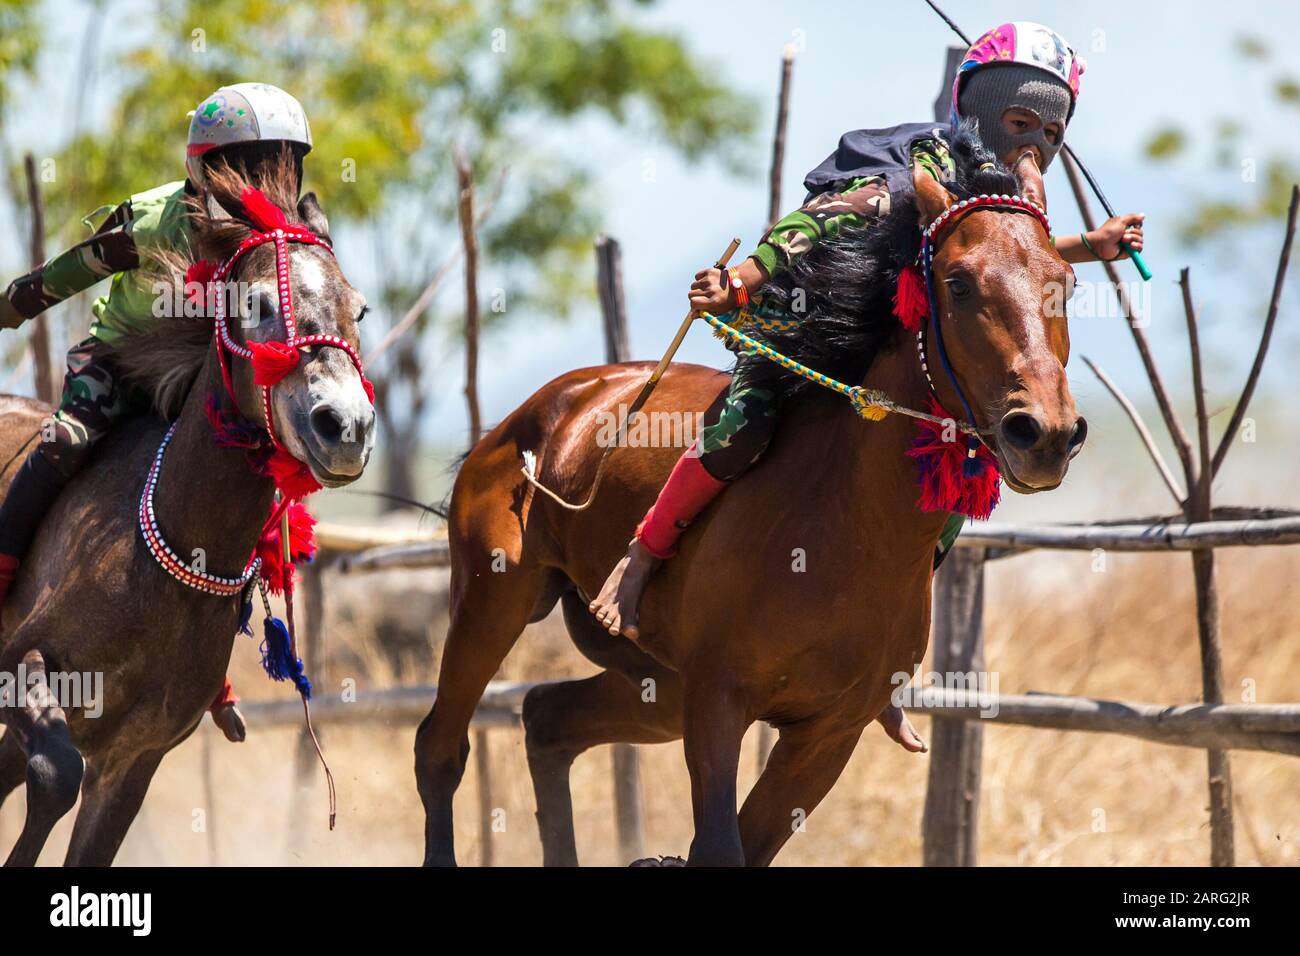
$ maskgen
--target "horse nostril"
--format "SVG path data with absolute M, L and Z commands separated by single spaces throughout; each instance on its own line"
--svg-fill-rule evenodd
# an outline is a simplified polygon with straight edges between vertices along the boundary
M 1071 452 L 1077 451 L 1085 443 L 1088 433 L 1088 426 L 1085 418 L 1080 417 L 1076 422 L 1069 438 L 1068 447 Z
M 1035 417 L 1025 412 L 1012 412 L 1003 417 L 999 427 L 1000 435 L 1008 444 L 1022 451 L 1028 451 L 1037 446 L 1043 437 L 1044 430 Z
M 337 411 L 331 406 L 326 405 L 315 408 L 311 413 L 310 420 L 313 429 L 322 440 L 329 444 L 335 444 L 339 442 L 344 432 L 344 424 Z

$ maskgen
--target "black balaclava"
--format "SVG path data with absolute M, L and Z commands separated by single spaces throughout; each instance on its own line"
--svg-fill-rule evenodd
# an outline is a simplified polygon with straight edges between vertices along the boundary
M 993 64 L 973 71 L 960 87 L 958 110 L 961 116 L 978 120 L 981 139 L 1000 160 L 1013 148 L 1024 145 L 1036 145 L 1043 156 L 1042 166 L 1045 170 L 1060 149 L 1060 142 L 1053 144 L 1048 141 L 1042 129 L 1050 122 L 1060 123 L 1063 132 L 1068 121 L 1072 102 L 1071 92 L 1066 83 L 1035 67 L 1016 63 Z M 1002 114 L 1012 106 L 1035 112 L 1044 126 L 1030 133 L 1013 134 L 1006 131 L 1001 120 Z

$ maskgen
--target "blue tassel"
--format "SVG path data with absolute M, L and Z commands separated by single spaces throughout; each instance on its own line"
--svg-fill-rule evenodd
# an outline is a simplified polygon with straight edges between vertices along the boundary
M 251 625 L 251 620 L 253 609 L 252 596 L 250 592 L 247 599 L 242 602 L 238 629 L 238 633 L 253 637 L 253 631 Z
M 976 454 L 978 446 L 977 439 L 972 437 L 968 441 L 968 454 L 962 466 L 963 474 L 967 478 L 979 476 L 984 472 L 985 464 L 984 460 Z
M 312 692 L 312 684 L 305 673 L 302 660 L 293 655 L 288 630 L 283 621 L 274 617 L 267 617 L 264 621 L 264 641 L 261 647 L 263 668 L 271 679 L 278 681 L 291 680 L 300 694 L 305 699 L 310 699 Z

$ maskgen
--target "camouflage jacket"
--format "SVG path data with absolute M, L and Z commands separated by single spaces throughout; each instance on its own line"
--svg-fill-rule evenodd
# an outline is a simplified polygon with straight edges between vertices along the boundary
M 186 182 L 172 182 L 133 196 L 115 208 L 91 236 L 50 259 L 35 270 L 12 281 L 5 293 L 5 302 L 0 304 L 0 326 L 14 327 L 110 276 L 112 280 L 108 293 L 94 302 L 91 335 L 105 343 L 153 323 L 155 292 L 139 267 L 149 252 L 163 250 L 188 251 L 190 236 L 187 202 L 188 190 Z
M 857 131 L 843 136 L 839 149 L 804 180 L 810 193 L 803 206 L 776 222 L 752 254 L 772 276 L 788 268 L 791 262 L 824 238 L 860 227 L 891 214 L 890 195 L 909 175 L 905 155 L 941 182 L 950 182 L 956 172 L 942 130 L 930 124 L 912 124 L 879 131 Z M 873 146 L 893 146 L 892 152 L 880 149 L 868 155 L 854 138 L 869 137 Z

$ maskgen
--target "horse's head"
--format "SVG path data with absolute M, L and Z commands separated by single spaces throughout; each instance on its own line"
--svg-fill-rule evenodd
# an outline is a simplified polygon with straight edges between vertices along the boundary
M 360 477 L 373 447 L 375 413 L 359 368 L 345 349 L 324 342 L 303 345 L 292 368 L 271 390 L 270 415 L 274 434 L 293 456 L 307 465 L 318 482 L 327 487 L 338 487 Z M 281 282 L 287 274 L 294 326 L 296 337 L 333 336 L 355 350 L 359 345 L 357 323 L 366 309 L 364 297 L 348 282 L 328 247 L 307 242 L 286 242 L 287 270 L 282 262 L 277 279 L 277 244 L 268 242 L 243 251 L 226 280 L 232 311 L 240 312 L 227 322 L 233 342 L 245 348 L 252 343 L 284 343 L 290 334 L 281 311 Z M 206 227 L 200 230 L 200 245 L 209 257 L 224 262 L 250 233 L 240 198 L 246 183 L 219 170 L 210 175 Z M 313 193 L 296 202 L 290 193 L 259 183 L 290 224 L 303 227 L 328 244 L 328 222 Z M 229 364 L 236 401 L 243 415 L 253 421 L 265 421 L 264 391 L 254 380 L 253 363 L 235 358 Z
M 1058 487 L 1086 437 L 1086 421 L 1076 412 L 1064 368 L 1070 350 L 1066 318 L 1055 305 L 1073 286 L 1073 270 L 1054 249 L 1037 215 L 1002 210 L 1006 207 L 989 207 L 958 215 L 933 238 L 932 291 L 952 372 L 966 397 L 979 427 L 998 458 L 1004 478 L 1012 488 L 1025 494 Z M 930 224 L 957 200 L 918 165 L 913 181 L 921 224 Z M 1014 169 L 1020 196 L 1047 209 L 1041 174 L 1031 155 L 1021 157 Z M 943 406 L 954 411 L 963 408 L 952 381 L 931 354 L 930 371 Z

